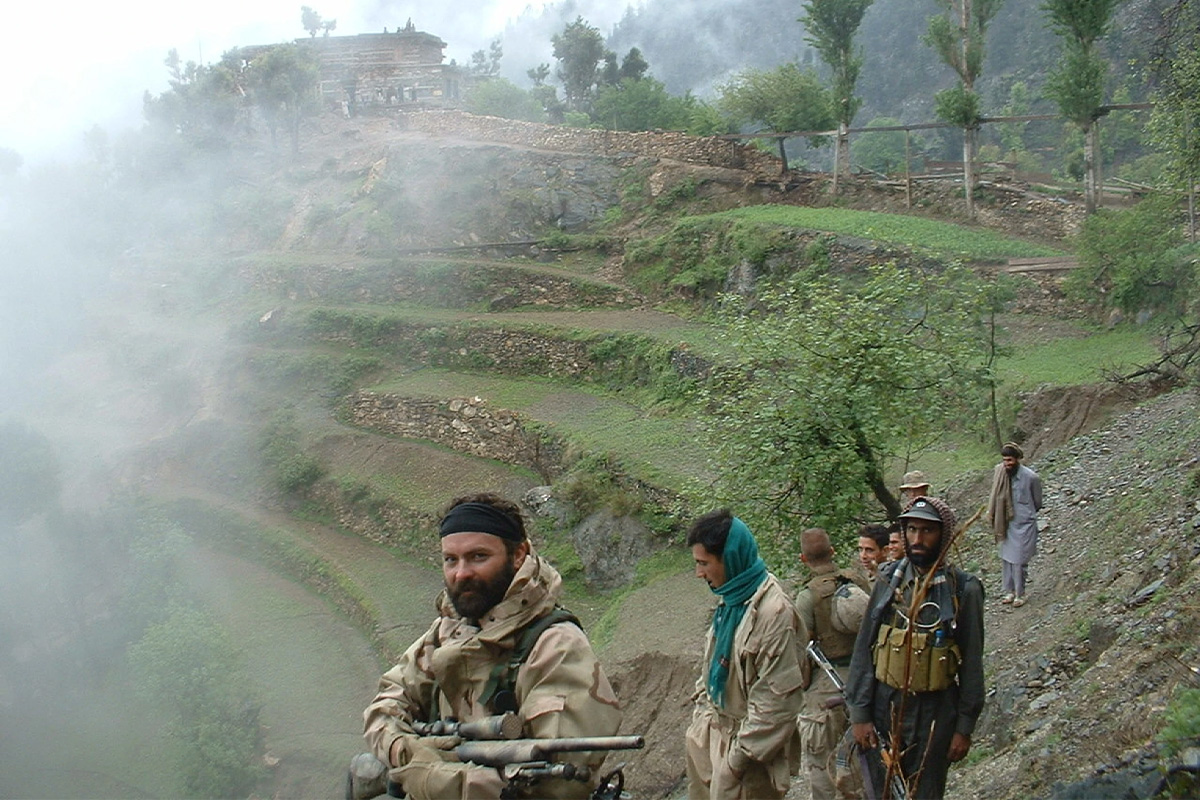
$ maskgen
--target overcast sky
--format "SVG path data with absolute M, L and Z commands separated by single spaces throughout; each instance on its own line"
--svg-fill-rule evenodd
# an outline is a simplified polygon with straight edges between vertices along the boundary
M 289 40 L 306 35 L 300 24 L 300 6 L 309 4 L 326 19 L 337 19 L 336 36 L 394 29 L 411 18 L 416 28 L 437 35 L 447 42 L 446 58 L 463 62 L 503 31 L 506 22 L 527 8 L 540 9 L 547 0 L 454 0 L 432 3 L 409 0 L 220 0 L 161 2 L 146 0 L 53 3 L 24 0 L 5 11 L 10 36 L 0 48 L 0 74 L 5 75 L 5 97 L 0 109 L 0 147 L 15 149 L 30 163 L 78 145 L 83 131 L 97 123 L 111 132 L 140 123 L 142 91 L 162 92 L 166 87 L 165 54 L 174 46 L 184 60 L 211 63 L 232 47 Z M 632 0 L 596 0 L 594 4 L 623 9 Z

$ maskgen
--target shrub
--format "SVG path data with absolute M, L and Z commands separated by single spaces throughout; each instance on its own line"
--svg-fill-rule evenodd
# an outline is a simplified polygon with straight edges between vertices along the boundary
M 286 409 L 277 413 L 264 429 L 260 443 L 260 450 L 277 488 L 288 494 L 297 494 L 310 487 L 325 474 L 325 468 L 316 458 L 304 452 L 300 443 L 300 431 L 295 419 L 294 411 Z
M 1166 723 L 1157 736 L 1163 756 L 1169 759 L 1173 758 L 1185 749 L 1194 746 L 1200 739 L 1200 689 L 1182 689 L 1176 693 L 1168 706 L 1165 717 Z
M 190 797 L 236 797 L 250 794 L 263 772 L 257 756 L 261 746 L 260 706 L 250 692 L 241 654 L 234 646 L 229 633 L 205 612 L 178 603 L 170 608 L 166 619 L 147 628 L 141 639 L 129 648 L 128 658 L 141 690 L 163 710 L 171 737 L 179 742 L 179 775 L 184 795 Z

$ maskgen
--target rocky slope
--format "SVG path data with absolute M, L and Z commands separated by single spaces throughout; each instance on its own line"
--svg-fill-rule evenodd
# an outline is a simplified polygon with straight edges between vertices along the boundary
M 1007 798 L 1044 797 L 1118 797 L 1129 786 L 1141 798 L 1159 781 L 1152 742 L 1175 689 L 1200 686 L 1194 668 L 1200 664 L 1200 605 L 1196 604 L 1200 583 L 1200 396 L 1188 389 L 1148 401 L 1101 429 L 1074 439 L 1032 462 L 1046 488 L 1041 552 L 1031 566 L 1030 604 L 1018 610 L 999 604 L 999 568 L 984 532 L 974 532 L 963 550 L 966 563 L 980 565 L 989 594 L 986 624 L 989 698 L 969 767 L 957 770 L 951 785 L 960 796 Z M 961 507 L 974 505 L 962 497 Z
M 1041 551 L 1030 567 L 1030 604 L 1018 609 L 999 604 L 999 565 L 987 532 L 977 525 L 960 541 L 959 561 L 982 577 L 988 596 L 985 614 L 988 700 L 969 759 L 951 772 L 950 797 L 995 799 L 1149 797 L 1161 778 L 1154 738 L 1175 690 L 1200 685 L 1195 669 L 1200 663 L 1200 424 L 1200 395 L 1187 389 L 1153 399 L 1121 415 L 1100 430 L 1079 436 L 1027 463 L 1041 474 L 1045 487 Z M 605 651 L 627 706 L 627 729 L 647 733 L 650 749 L 629 759 L 631 787 L 642 797 L 678 797 L 683 782 L 682 733 L 688 718 L 702 635 L 713 601 L 703 584 L 686 574 L 635 592 L 625 602 L 612 645 Z M 958 510 L 969 514 L 987 499 L 977 475 L 947 493 Z M 797 778 L 789 797 L 808 797 L 803 778 Z

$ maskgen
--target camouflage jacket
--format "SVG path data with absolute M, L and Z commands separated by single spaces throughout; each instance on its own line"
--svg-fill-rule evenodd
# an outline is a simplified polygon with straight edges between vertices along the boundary
M 410 722 L 430 720 L 436 702 L 438 716 L 470 722 L 495 713 L 480 701 L 494 664 L 507 659 L 527 625 L 552 610 L 561 595 L 562 581 L 557 571 L 533 552 L 518 571 L 506 595 L 477 626 L 457 615 L 444 592 L 438 597 L 439 616 L 423 636 L 409 647 L 398 663 L 381 678 L 378 694 L 364 712 L 365 737 L 376 756 L 396 769 L 392 775 L 412 798 L 497 798 L 504 784 L 496 769 L 458 763 L 450 752 L 434 749 L 413 734 Z M 621 719 L 617 698 L 583 631 L 570 621 L 551 625 L 541 634 L 518 673 L 514 689 L 524 725 L 523 736 L 530 738 L 616 735 Z M 578 781 L 546 780 L 532 790 L 538 798 L 586 797 L 590 787 Z M 579 753 L 568 759 L 598 769 L 605 753 Z
M 707 694 L 707 669 L 714 644 L 713 631 L 709 628 L 703 669 L 696 685 L 696 706 L 688 733 L 689 783 L 711 782 L 711 786 L 689 786 L 689 797 L 729 795 L 721 787 L 730 769 L 744 773 L 741 783 L 743 797 L 783 796 L 798 766 L 799 742 L 796 722 L 802 699 L 798 633 L 799 623 L 793 602 L 777 579 L 770 574 L 748 602 L 748 608 L 735 634 L 724 708 L 717 708 Z

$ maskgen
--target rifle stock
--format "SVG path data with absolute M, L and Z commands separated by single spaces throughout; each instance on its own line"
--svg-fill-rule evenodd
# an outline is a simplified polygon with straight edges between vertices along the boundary
M 644 736 L 609 736 L 544 739 L 506 739 L 495 736 L 464 741 L 453 749 L 458 761 L 499 769 L 507 781 L 528 780 L 551 777 L 587 781 L 590 777 L 587 767 L 553 763 L 553 757 L 560 753 L 638 749 L 644 748 Z M 388 767 L 369 752 L 354 758 L 346 782 L 345 800 L 366 800 L 384 794 L 388 788 Z M 467 727 L 463 724 L 444 721 L 414 725 L 430 732 L 424 735 L 448 736 L 485 733 L 498 733 L 510 723 L 501 724 L 502 717 L 517 715 L 502 715 L 477 721 L 478 727 Z

